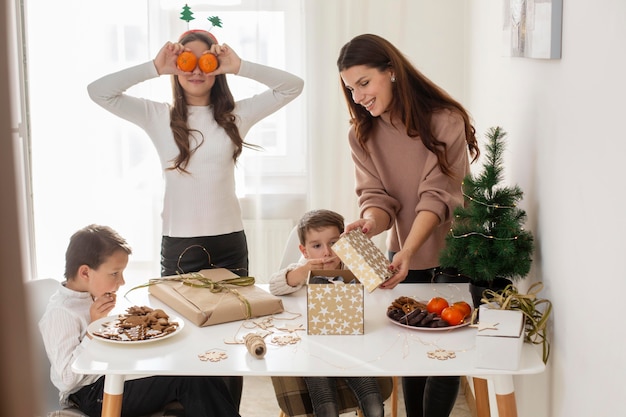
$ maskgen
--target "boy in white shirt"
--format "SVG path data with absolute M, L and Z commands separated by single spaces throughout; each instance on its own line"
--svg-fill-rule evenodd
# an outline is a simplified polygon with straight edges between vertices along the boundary
M 39 325 L 46 351 L 51 364 L 51 380 L 60 392 L 60 405 L 65 406 L 73 403 L 84 413 L 90 416 L 101 416 L 104 384 L 104 376 L 76 374 L 71 368 L 71 364 L 83 347 L 81 343 L 87 332 L 87 328 L 90 323 L 108 315 L 116 305 L 116 292 L 124 283 L 123 272 L 127 266 L 131 249 L 123 238 L 107 226 L 90 225 L 76 232 L 71 238 L 66 253 L 65 280 L 51 298 Z M 121 416 L 127 417 L 148 415 L 161 410 L 168 404 L 176 401 L 181 403 L 187 416 L 240 416 L 222 378 L 198 376 L 154 376 L 124 382 Z

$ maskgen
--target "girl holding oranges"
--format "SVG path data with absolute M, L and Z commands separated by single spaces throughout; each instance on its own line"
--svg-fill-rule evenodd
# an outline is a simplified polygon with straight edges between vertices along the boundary
M 158 153 L 165 182 L 162 216 L 161 276 L 193 272 L 214 267 L 227 268 L 242 276 L 248 275 L 248 251 L 239 202 L 235 190 L 235 166 L 244 146 L 254 147 L 243 140 L 253 125 L 286 105 L 302 92 L 304 80 L 288 72 L 243 60 L 227 44 L 219 44 L 208 31 L 195 30 L 184 33 L 177 42 L 167 42 L 152 60 L 105 76 L 88 85 L 88 92 L 92 100 L 110 112 L 141 127 L 147 133 Z M 172 76 L 173 100 L 171 104 L 131 96 L 125 93 L 132 86 L 165 75 Z M 254 80 L 267 86 L 267 90 L 254 96 L 235 101 L 227 83 L 226 74 L 232 74 Z M 190 53 L 200 60 L 209 53 L 217 57 L 218 67 L 207 74 L 197 65 L 180 69 L 179 64 L 186 65 L 179 57 L 182 53 Z M 241 400 L 242 377 L 230 377 L 231 391 L 237 406 Z

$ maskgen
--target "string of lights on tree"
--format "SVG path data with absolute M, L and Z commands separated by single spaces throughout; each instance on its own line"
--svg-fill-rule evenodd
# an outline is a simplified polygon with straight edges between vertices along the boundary
M 454 213 L 454 219 L 450 232 L 446 238 L 446 246 L 440 255 L 440 264 L 445 267 L 454 267 L 462 274 L 475 281 L 492 281 L 495 277 L 514 278 L 524 276 L 529 272 L 534 242 L 532 234 L 523 228 L 527 217 L 525 211 L 519 208 L 517 204 L 523 197 L 523 191 L 517 186 L 502 186 L 503 168 L 503 156 L 506 134 L 499 126 L 488 130 L 484 156 L 485 160 L 482 172 L 475 176 L 467 175 L 463 182 L 463 194 L 467 204 L 457 207 Z

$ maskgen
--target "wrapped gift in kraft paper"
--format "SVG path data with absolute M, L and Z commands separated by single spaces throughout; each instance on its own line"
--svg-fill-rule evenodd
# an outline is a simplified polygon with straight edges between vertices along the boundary
M 166 277 L 150 280 L 149 293 L 154 296 L 200 327 L 280 313 L 284 311 L 282 300 L 259 287 L 254 284 L 254 278 L 242 278 L 227 269 L 218 268 L 198 271 L 200 272 Z
M 476 337 L 476 367 L 490 369 L 517 370 L 519 366 L 524 336 L 524 314 L 518 310 L 506 310 L 491 308 L 481 304 L 479 312 L 479 321 Z
M 363 286 L 350 270 L 310 270 L 307 285 L 307 334 L 312 335 L 364 335 L 364 295 Z M 326 281 L 319 277 L 327 277 Z
M 354 274 L 370 293 L 391 276 L 392 274 L 388 267 L 390 263 L 379 248 L 359 229 L 355 229 L 343 235 L 332 247 L 333 251 Z

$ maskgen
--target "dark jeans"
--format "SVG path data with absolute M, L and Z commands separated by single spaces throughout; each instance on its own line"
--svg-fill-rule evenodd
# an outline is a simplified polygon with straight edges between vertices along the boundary
M 402 382 L 406 415 L 408 417 L 448 417 L 454 407 L 458 395 L 460 384 L 460 377 L 456 376 L 428 376 L 426 377 L 403 377 Z
M 155 376 L 127 381 L 124 384 L 121 417 L 134 417 L 148 415 L 160 411 L 169 403 L 177 401 L 182 405 L 187 416 L 201 417 L 218 416 L 240 416 L 221 378 L 198 376 Z M 100 377 L 95 383 L 84 387 L 70 396 L 70 400 L 74 402 L 80 410 L 91 417 L 101 416 L 104 382 L 104 377 Z
M 448 417 L 452 410 L 459 392 L 460 382 L 460 376 L 426 376 L 422 377 L 402 377 L 402 384 L 407 417 Z M 470 281 L 452 268 L 434 267 L 426 270 L 410 270 L 406 279 L 401 283 L 465 283 Z M 394 253 L 390 251 L 388 254 L 390 261 L 393 257 Z
M 313 407 L 315 417 L 335 417 L 339 415 L 337 393 L 337 378 L 331 377 L 305 377 L 304 379 L 307 386 Z M 358 401 L 359 407 L 365 417 L 384 417 L 384 406 L 377 381 L 374 377 L 348 377 L 343 379 L 353 392 Z
M 163 236 L 161 248 L 161 276 L 167 276 L 186 273 L 197 272 L 203 269 L 218 268 L 226 268 L 241 276 L 248 276 L 248 253 L 246 235 L 243 231 L 221 235 L 200 237 L 182 238 Z

